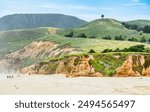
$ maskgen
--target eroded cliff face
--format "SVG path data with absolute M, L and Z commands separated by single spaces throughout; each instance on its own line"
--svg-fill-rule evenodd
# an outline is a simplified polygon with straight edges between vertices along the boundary
M 120 55 L 113 55 L 105 54 L 101 54 L 95 57 L 93 55 L 71 56 L 67 56 L 59 60 L 51 60 L 48 62 L 42 62 L 39 64 L 33 65 L 29 67 L 27 67 L 21 70 L 21 73 L 28 74 L 65 74 L 67 78 L 68 77 L 75 77 L 82 76 L 91 77 L 95 77 L 110 76 L 110 69 L 115 71 L 113 75 L 112 73 L 111 76 L 121 77 L 125 77 L 150 76 L 150 55 L 139 54 L 137 55 L 128 55 L 125 60 L 125 55 L 124 57 Z M 110 59 L 114 61 L 111 62 L 106 59 Z M 92 62 L 93 60 L 94 64 L 90 62 Z M 108 71 L 108 74 L 104 74 L 107 73 Z
M 21 70 L 21 73 L 36 74 L 65 74 L 67 78 L 68 77 L 77 77 L 81 76 L 92 77 L 100 77 L 104 76 L 100 73 L 95 71 L 95 70 L 89 63 L 89 61 L 93 59 L 93 56 L 83 55 L 85 56 L 79 56 L 81 57 L 76 56 L 70 57 L 66 57 L 66 59 L 60 60 L 54 61 L 56 60 L 51 60 L 50 62 L 44 63 L 45 62 L 38 64 L 40 65 L 33 65 L 29 67 L 25 68 Z
M 117 70 L 117 72 L 116 76 L 126 77 L 131 76 L 150 76 L 150 56 L 149 54 L 145 55 L 147 54 L 143 55 L 132 55 L 128 56 L 128 57 L 121 67 L 120 66 Z
M 32 64 L 36 62 L 40 62 L 40 59 L 42 59 L 46 57 L 54 58 L 57 57 L 67 55 L 65 54 L 70 54 L 77 53 L 77 50 L 75 48 L 71 48 L 66 45 L 63 46 L 63 45 L 56 44 L 52 42 L 48 41 L 41 41 L 39 42 L 33 42 L 30 44 L 19 50 L 6 55 L 1 61 L 0 59 L 0 70 L 3 71 L 7 71 L 12 70 L 16 71 L 23 67 L 25 63 L 30 64 L 30 63 Z

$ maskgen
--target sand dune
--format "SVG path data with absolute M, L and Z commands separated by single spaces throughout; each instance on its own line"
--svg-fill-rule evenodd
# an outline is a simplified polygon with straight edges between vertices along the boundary
M 16 78 L 8 79 L 1 79 L 0 82 L 0 94 L 3 95 L 150 95 L 150 77 L 137 77 L 119 78 L 115 77 L 111 78 L 92 78 L 86 77 L 70 78 L 66 78 L 62 75 L 46 75 L 48 76 L 42 75 L 33 75 L 27 76 L 29 75 L 25 75 Z

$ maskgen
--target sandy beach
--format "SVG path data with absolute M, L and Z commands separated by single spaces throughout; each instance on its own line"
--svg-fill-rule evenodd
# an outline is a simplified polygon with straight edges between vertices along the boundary
M 21 75 L 20 77 L 8 79 L 1 79 L 0 82 L 0 94 L 3 95 L 150 95 L 150 77 L 132 77 L 120 78 L 114 77 L 110 78 L 106 77 L 100 78 L 80 77 L 74 78 L 66 78 L 62 75 L 29 75 Z

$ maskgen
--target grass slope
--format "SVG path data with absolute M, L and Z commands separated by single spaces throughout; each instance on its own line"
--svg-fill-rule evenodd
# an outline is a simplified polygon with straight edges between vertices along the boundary
M 90 38 L 91 37 L 96 36 L 96 38 L 100 38 L 100 39 L 107 36 L 111 36 L 114 40 L 115 36 L 119 36 L 122 35 L 123 38 L 127 40 L 128 39 L 132 37 L 138 38 L 136 39 L 139 40 L 143 37 L 147 38 L 148 39 L 150 38 L 150 34 L 144 34 L 140 35 L 140 32 L 133 30 L 128 29 L 123 26 L 122 23 L 116 20 L 112 19 L 99 19 L 94 21 L 93 21 L 84 25 L 80 27 L 68 30 L 61 31 L 60 34 L 63 35 L 69 34 L 69 32 L 73 31 L 74 33 L 74 37 L 75 37 L 82 33 L 86 34 L 86 36 Z
M 94 49 L 95 51 L 100 52 L 107 48 L 115 50 L 116 48 L 125 49 L 123 48 L 128 48 L 131 46 L 142 44 L 150 48 L 150 45 L 148 44 L 140 43 L 136 42 L 122 41 L 108 40 L 98 39 L 80 38 L 66 38 L 66 37 L 55 34 L 53 34 L 60 30 L 56 28 L 36 28 L 36 29 L 18 30 L 10 31 L 0 32 L 0 57 L 2 57 L 6 54 L 17 50 L 32 42 L 33 41 L 39 41 L 43 40 L 44 41 L 46 40 L 53 41 L 61 45 L 69 45 L 70 47 L 74 47 L 84 52 L 88 52 L 90 49 Z
M 115 50 L 116 48 L 125 49 L 123 48 L 128 48 L 135 45 L 146 45 L 144 46 L 150 48 L 150 45 L 148 44 L 141 43 L 137 42 L 121 41 L 109 40 L 97 39 L 81 38 L 68 38 L 61 36 L 55 36 L 57 35 L 53 36 L 48 35 L 44 37 L 43 40 L 48 40 L 53 41 L 61 45 L 63 44 L 67 44 L 71 46 L 72 47 L 78 48 L 79 49 L 83 51 L 83 52 L 87 52 L 91 49 L 93 49 L 98 52 L 100 52 L 104 50 L 105 49 L 109 49 L 107 48 Z
M 33 41 L 35 41 L 41 38 L 41 40 L 44 36 L 49 34 L 49 36 L 51 32 L 52 34 L 58 30 L 57 28 L 37 28 L 35 29 L 20 30 L 6 31 L 1 31 L 0 34 L 0 57 L 1 57 L 10 52 L 16 51 L 17 50 L 32 42 Z
M 42 27 L 49 27 L 66 28 L 72 28 L 83 24 L 87 22 L 85 21 L 75 17 L 61 14 L 14 14 L 12 15 L 8 15 L 1 18 L 0 19 L 0 30 L 4 30 L 21 29 L 33 28 Z
M 147 25 L 150 25 L 150 20 L 135 20 L 131 21 L 125 22 L 132 25 L 136 25 L 140 27 L 143 27 Z

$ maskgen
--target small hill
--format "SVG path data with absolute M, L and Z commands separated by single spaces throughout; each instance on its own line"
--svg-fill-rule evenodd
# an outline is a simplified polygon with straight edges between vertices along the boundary
M 129 24 L 132 25 L 136 25 L 140 27 L 143 27 L 147 25 L 150 25 L 150 20 L 135 20 L 126 22 L 124 22 Z
M 115 39 L 116 37 L 117 35 L 117 37 L 121 36 L 124 40 L 128 40 L 128 39 L 133 37 L 137 39 L 139 42 L 142 37 L 148 38 L 147 39 L 147 41 L 150 37 L 150 34 L 144 34 L 146 33 L 141 34 L 141 32 L 135 30 L 127 29 L 122 23 L 122 22 L 112 19 L 105 18 L 107 19 L 99 19 L 88 23 L 77 28 L 72 29 L 68 30 L 65 30 L 59 33 L 62 35 L 67 35 L 71 33 L 69 32 L 73 32 L 73 37 L 81 37 L 81 35 L 85 34 L 84 38 L 99 38 L 99 39 L 107 37 L 112 37 L 110 38 Z
M 0 30 L 5 30 L 22 29 L 32 28 L 43 27 L 49 27 L 66 28 L 72 28 L 86 23 L 86 21 L 80 19 L 75 17 L 66 15 L 58 14 L 15 14 L 11 15 L 8 15 L 1 18 L 0 19 Z

